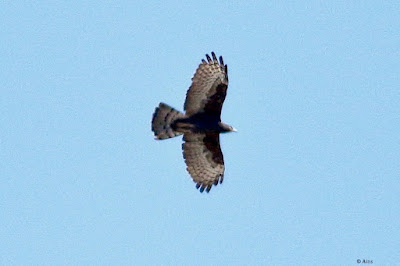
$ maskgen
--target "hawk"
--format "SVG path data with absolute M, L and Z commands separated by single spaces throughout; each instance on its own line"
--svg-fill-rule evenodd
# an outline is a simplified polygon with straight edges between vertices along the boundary
M 160 103 L 153 114 L 152 123 L 152 130 L 157 140 L 161 140 L 171 138 L 183 134 L 183 139 L 184 143 L 182 144 L 183 154 L 188 171 L 200 192 L 206 191 L 209 192 L 212 186 L 223 182 L 224 173 L 225 167 L 219 139 L 220 133 L 236 131 L 232 126 L 221 122 L 221 111 L 223 103 L 225 99 L 228 85 L 228 76 L 227 65 L 224 64 L 222 56 L 218 59 L 213 51 L 210 56 L 206 54 L 207 61 L 203 59 L 196 71 L 192 79 L 192 83 L 187 92 L 184 107 L 185 113 L 180 112 L 164 103 Z

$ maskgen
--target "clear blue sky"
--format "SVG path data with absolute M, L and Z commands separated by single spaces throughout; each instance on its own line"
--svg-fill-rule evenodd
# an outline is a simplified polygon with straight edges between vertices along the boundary
M 240 4 L 229 1 L 157 1 L 1 1 L 0 10 L 0 265 L 116 264 L 225 265 L 239 264 L 300 265 L 357 265 L 357 259 L 370 259 L 377 265 L 393 265 L 400 263 L 400 18 L 399 1 L 292 1 L 286 4 L 280 1 L 244 1 Z M 153 139 L 149 124 L 155 107 L 161 100 L 181 110 L 193 74 L 204 55 L 212 51 L 223 56 L 229 67 L 230 83 L 222 115 L 224 121 L 236 127 L 239 132 L 221 135 L 226 168 L 224 183 L 203 194 L 199 193 L 186 171 L 181 151 L 181 137 L 160 142 Z

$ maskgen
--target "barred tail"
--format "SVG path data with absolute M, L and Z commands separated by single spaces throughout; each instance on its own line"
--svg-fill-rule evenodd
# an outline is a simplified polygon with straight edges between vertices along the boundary
M 158 139 L 165 139 L 174 137 L 183 133 L 175 131 L 171 126 L 176 119 L 185 117 L 185 115 L 171 107 L 161 102 L 155 110 L 152 121 L 152 130 L 157 140 Z

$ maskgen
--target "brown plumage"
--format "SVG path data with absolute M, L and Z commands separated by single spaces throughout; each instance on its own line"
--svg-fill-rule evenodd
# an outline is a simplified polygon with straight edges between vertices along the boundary
M 223 156 L 220 146 L 219 138 L 219 134 L 232 131 L 236 131 L 233 127 L 221 122 L 221 112 L 223 103 L 225 99 L 228 85 L 227 65 L 224 64 L 222 56 L 218 60 L 213 51 L 210 56 L 206 55 L 207 61 L 203 59 L 196 71 L 192 79 L 192 83 L 187 92 L 184 106 L 185 114 L 184 114 L 161 102 L 153 114 L 152 125 L 152 129 L 157 139 L 165 139 L 184 134 L 183 138 L 184 142 L 182 145 L 183 155 L 187 166 L 187 170 L 202 193 L 205 189 L 208 193 L 212 186 L 222 183 L 225 171 Z

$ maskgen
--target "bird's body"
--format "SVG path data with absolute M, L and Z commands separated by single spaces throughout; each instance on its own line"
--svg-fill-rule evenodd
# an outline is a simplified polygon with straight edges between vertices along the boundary
M 202 193 L 204 189 L 209 192 L 212 186 L 222 183 L 225 169 L 222 152 L 220 148 L 219 139 L 219 134 L 236 130 L 233 127 L 221 122 L 220 116 L 223 102 L 225 100 L 228 83 L 227 67 L 224 63 L 222 57 L 218 59 L 212 51 L 212 58 L 206 54 L 207 61 L 203 60 L 196 71 L 192 80 L 192 84 L 187 92 L 184 108 L 186 112 L 184 113 L 178 111 L 164 103 L 160 103 L 153 114 L 152 125 L 152 129 L 157 139 L 165 139 L 177 136 L 183 134 L 183 140 L 185 141 L 182 146 L 187 169 Z
M 183 133 L 204 133 L 217 132 L 222 133 L 226 132 L 231 131 L 229 127 L 214 116 L 211 116 L 203 113 L 199 113 L 191 116 L 187 118 L 180 118 L 174 121 L 171 126 L 175 131 Z

